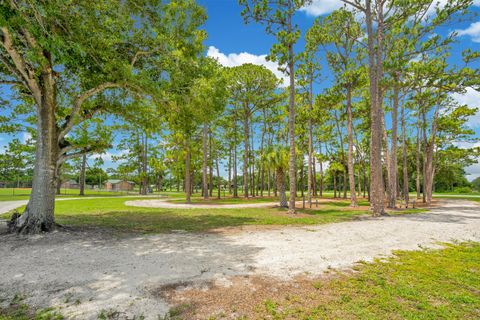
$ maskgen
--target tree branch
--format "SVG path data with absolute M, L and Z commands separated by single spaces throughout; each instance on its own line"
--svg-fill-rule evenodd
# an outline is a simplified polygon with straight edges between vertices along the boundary
M 38 106 L 40 106 L 42 101 L 41 96 L 41 92 L 39 84 L 35 78 L 35 74 L 33 70 L 29 67 L 23 58 L 19 53 L 13 46 L 13 42 L 12 37 L 6 26 L 0 28 L 3 36 L 2 45 L 12 60 L 15 67 L 21 77 L 26 83 L 28 88 L 32 93 L 36 101 Z
M 343 2 L 350 5 L 355 8 L 363 12 L 367 11 L 366 10 L 366 9 L 362 7 L 357 3 L 347 0 L 340 0 Z
M 91 89 L 86 91 L 77 97 L 74 101 L 72 110 L 69 116 L 66 117 L 66 121 L 62 127 L 60 133 L 58 137 L 58 141 L 62 140 L 69 131 L 71 130 L 75 123 L 75 121 L 80 112 L 83 103 L 89 98 L 107 89 L 112 88 L 116 88 L 125 87 L 125 85 L 116 83 L 107 82 L 97 86 Z

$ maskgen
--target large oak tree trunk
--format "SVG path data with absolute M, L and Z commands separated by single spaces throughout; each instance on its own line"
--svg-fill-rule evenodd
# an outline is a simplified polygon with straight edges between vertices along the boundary
M 37 107 L 37 132 L 36 153 L 31 195 L 28 203 L 24 212 L 14 223 L 13 230 L 20 233 L 35 233 L 52 231 L 55 226 L 54 213 L 56 185 L 56 173 L 59 154 L 58 136 L 55 113 L 55 100 L 53 87 L 47 92 L 43 92 L 42 97 L 42 104 Z

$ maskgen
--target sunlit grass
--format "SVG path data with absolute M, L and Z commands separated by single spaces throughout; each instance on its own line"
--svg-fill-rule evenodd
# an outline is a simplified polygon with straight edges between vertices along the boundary
M 342 200 L 330 200 L 310 209 L 299 209 L 297 215 L 288 215 L 286 209 L 278 208 L 269 208 L 209 209 L 205 208 L 191 209 L 176 209 L 146 208 L 126 206 L 125 201 L 138 199 L 134 198 L 111 197 L 111 198 L 69 200 L 56 202 L 55 216 L 58 223 L 66 226 L 107 228 L 125 232 L 156 233 L 170 232 L 176 230 L 183 230 L 191 232 L 201 232 L 223 227 L 229 227 L 253 225 L 311 225 L 345 221 L 349 221 L 359 216 L 370 214 L 368 209 L 352 210 L 348 207 L 348 201 Z M 409 210 L 398 212 L 403 213 L 417 212 Z M 8 214 L 1 218 L 9 219 Z M 21 213 L 23 208 L 18 209 Z

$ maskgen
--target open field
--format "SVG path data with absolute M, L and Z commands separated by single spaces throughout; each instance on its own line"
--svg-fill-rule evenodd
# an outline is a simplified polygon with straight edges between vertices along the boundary
M 62 225 L 76 227 L 109 228 L 123 232 L 160 233 L 178 230 L 197 232 L 210 230 L 218 228 L 260 225 L 266 226 L 299 225 L 312 225 L 352 220 L 358 217 L 368 215 L 368 207 L 360 207 L 352 211 L 348 206 L 349 202 L 344 200 L 323 200 L 317 208 L 300 210 L 298 215 L 288 215 L 286 209 L 270 207 L 260 208 L 216 209 L 176 209 L 144 208 L 127 206 L 124 202 L 138 199 L 133 197 L 114 197 L 109 198 L 76 199 L 56 202 L 56 221 Z M 417 213 L 422 209 L 398 210 L 396 213 Z M 236 200 L 235 203 L 244 203 L 249 201 Z M 3 219 L 8 219 L 8 215 L 4 215 Z M 273 200 L 266 198 L 266 202 Z
M 26 200 L 28 200 L 30 196 L 31 190 L 30 188 L 0 188 L 0 201 Z M 134 195 L 139 193 L 131 192 L 115 192 L 103 190 L 99 190 L 85 189 L 85 196 L 92 197 L 100 196 L 104 197 L 109 196 L 124 196 L 130 194 Z M 56 196 L 58 198 L 79 197 L 79 189 L 62 189 L 61 194 Z

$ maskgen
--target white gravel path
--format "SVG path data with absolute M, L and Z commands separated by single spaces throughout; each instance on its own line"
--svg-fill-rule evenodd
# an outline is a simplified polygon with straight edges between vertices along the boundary
M 117 238 L 101 232 L 59 232 L 27 238 L 9 235 L 0 236 L 0 296 L 10 297 L 19 292 L 27 295 L 29 303 L 42 306 L 62 306 L 62 313 L 75 319 L 95 319 L 101 309 L 111 309 L 123 312 L 129 316 L 142 314 L 148 319 L 156 319 L 168 310 L 168 306 L 158 295 L 158 288 L 166 284 L 209 281 L 226 282 L 229 276 L 240 275 L 267 275 L 284 279 L 301 274 L 319 275 L 330 267 L 346 268 L 360 260 L 370 261 L 375 257 L 386 255 L 397 249 L 415 250 L 421 247 L 437 245 L 438 241 L 469 240 L 480 241 L 480 205 L 465 201 L 448 200 L 444 206 L 425 214 L 399 216 L 306 227 L 289 227 L 276 230 L 259 230 L 230 234 L 216 234 L 212 233 L 196 234 L 181 233 Z

